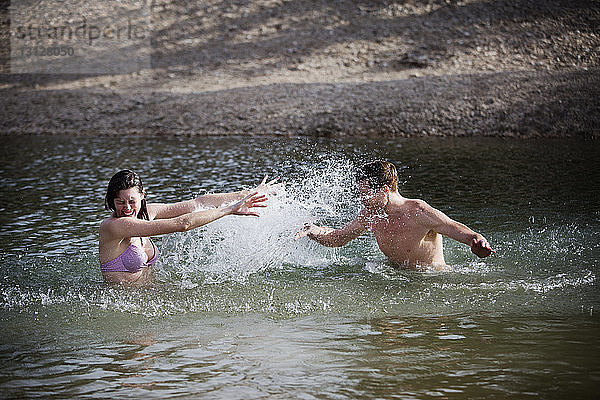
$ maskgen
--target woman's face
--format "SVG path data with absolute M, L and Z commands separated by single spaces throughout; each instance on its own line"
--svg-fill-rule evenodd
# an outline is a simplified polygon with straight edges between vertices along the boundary
M 120 190 L 117 195 L 114 199 L 115 211 L 116 217 L 137 217 L 138 214 L 141 208 L 141 204 L 144 197 L 137 187 L 133 187 L 128 189 Z

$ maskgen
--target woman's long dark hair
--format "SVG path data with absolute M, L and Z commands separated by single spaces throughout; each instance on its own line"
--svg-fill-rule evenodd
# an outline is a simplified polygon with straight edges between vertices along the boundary
M 139 192 L 144 195 L 144 188 L 140 177 L 134 172 L 130 170 L 121 170 L 112 177 L 108 185 L 107 192 L 105 198 L 105 208 L 108 210 L 116 211 L 114 200 L 118 195 L 119 191 L 128 189 L 134 187 L 138 188 Z M 143 197 L 140 211 L 138 214 L 138 218 L 142 219 L 149 220 L 149 217 L 146 205 L 146 199 Z

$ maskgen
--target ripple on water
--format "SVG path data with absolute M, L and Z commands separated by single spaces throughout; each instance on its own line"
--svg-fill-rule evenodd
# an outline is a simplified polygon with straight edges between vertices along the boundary
M 309 221 L 338 226 L 355 215 L 359 208 L 353 188 L 351 157 L 312 149 L 312 163 L 284 162 L 293 172 L 284 190 L 272 197 L 260 218 L 227 217 L 193 232 L 169 235 L 158 240 L 162 256 L 158 266 L 158 284 L 149 290 L 129 291 L 100 285 L 96 249 L 97 223 L 96 206 L 82 201 L 93 193 L 102 199 L 103 186 L 88 191 L 108 169 L 70 174 L 61 169 L 56 172 L 5 179 L 9 184 L 17 183 L 24 196 L 34 188 L 50 200 L 45 208 L 16 213 L 2 231 L 3 237 L 14 236 L 19 239 L 4 259 L 3 304 L 5 308 L 76 304 L 82 307 L 157 316 L 196 312 L 262 312 L 278 315 L 303 315 L 313 313 L 385 314 L 400 313 L 419 315 L 476 310 L 508 312 L 572 309 L 576 306 L 589 309 L 598 298 L 593 294 L 598 266 L 593 253 L 600 245 L 594 224 L 557 223 L 538 218 L 528 218 L 527 225 L 517 227 L 500 220 L 499 230 L 488 235 L 499 253 L 485 260 L 474 260 L 467 246 L 446 239 L 446 258 L 453 268 L 446 272 L 412 272 L 393 269 L 383 259 L 372 236 L 366 235 L 343 249 L 328 249 L 308 240 L 293 241 L 293 234 Z M 249 182 L 254 180 L 251 154 L 243 141 L 233 148 L 226 147 L 206 148 L 191 142 L 175 140 L 176 146 L 191 151 L 163 154 L 164 175 L 149 174 L 147 186 L 166 197 L 197 175 L 185 166 L 192 160 L 198 168 L 208 171 L 202 186 L 218 190 L 225 184 L 214 177 L 223 172 L 226 182 L 233 173 L 222 166 L 242 161 L 248 168 L 237 169 Z M 48 165 L 69 165 L 82 159 L 81 147 L 75 146 L 67 155 L 55 154 L 46 158 Z M 399 162 L 402 173 L 416 173 L 420 168 Z M 82 193 L 66 190 L 81 178 Z M 476 225 L 485 223 L 478 214 L 470 219 Z M 309 151 L 294 143 L 299 154 Z M 497 206 L 486 209 L 505 215 Z M 123 157 L 121 148 L 110 157 Z M 27 255 L 15 261 L 14 254 Z M 153 158 L 150 166 L 160 162 Z
M 130 147 L 144 148 L 147 139 L 130 138 L 92 139 L 38 138 L 28 152 L 16 155 L 4 150 L 7 166 L 0 171 L 3 188 L 0 266 L 0 318 L 3 324 L 0 359 L 4 368 L 0 388 L 7 397 L 39 397 L 52 393 L 60 397 L 163 397 L 196 395 L 206 397 L 424 398 L 457 394 L 462 398 L 525 397 L 593 397 L 600 374 L 597 359 L 589 355 L 598 353 L 598 289 L 598 211 L 588 211 L 595 198 L 595 168 L 571 167 L 570 159 L 580 160 L 595 147 L 550 146 L 545 152 L 526 142 L 515 146 L 496 140 L 482 152 L 481 143 L 391 140 L 366 143 L 365 148 L 345 141 L 262 141 L 231 138 L 157 138 L 152 152 L 131 153 Z M 102 284 L 97 257 L 97 226 L 106 213 L 101 206 L 107 179 L 121 167 L 133 167 L 143 176 L 151 199 L 168 202 L 192 196 L 197 191 L 235 190 L 259 182 L 256 172 L 265 169 L 283 174 L 289 183 L 285 192 L 271 198 L 271 205 L 259 220 L 230 218 L 193 233 L 157 239 L 163 257 L 158 266 L 158 282 L 149 288 L 132 289 Z M 340 250 L 325 249 L 307 240 L 294 242 L 291 234 L 308 221 L 338 226 L 357 213 L 356 194 L 352 192 L 351 161 L 377 157 L 394 160 L 400 167 L 405 195 L 423 198 L 486 235 L 499 253 L 484 260 L 476 260 L 465 245 L 446 240 L 446 256 L 453 269 L 445 272 L 396 270 L 387 263 L 368 234 Z M 481 169 L 495 185 L 481 185 Z M 585 174 L 586 185 L 572 182 L 575 175 Z

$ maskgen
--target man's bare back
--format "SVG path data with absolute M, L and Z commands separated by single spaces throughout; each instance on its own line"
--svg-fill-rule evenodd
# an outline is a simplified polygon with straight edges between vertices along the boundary
M 380 169 L 384 168 L 390 177 L 379 178 L 379 181 L 389 179 L 389 184 L 376 185 L 372 183 L 375 179 L 358 179 L 358 187 L 364 208 L 355 219 L 338 229 L 309 225 L 296 234 L 297 239 L 306 236 L 326 246 L 333 247 L 343 246 L 369 229 L 373 232 L 380 249 L 390 260 L 399 265 L 413 268 L 419 266 L 445 266 L 442 235 L 446 236 L 470 246 L 473 252 L 480 257 L 487 257 L 493 252 L 486 239 L 463 224 L 453 220 L 440 211 L 432 207 L 422 200 L 403 198 L 397 190 L 397 173 L 392 164 L 384 162 L 375 162 L 365 165 L 368 167 L 373 164 Z

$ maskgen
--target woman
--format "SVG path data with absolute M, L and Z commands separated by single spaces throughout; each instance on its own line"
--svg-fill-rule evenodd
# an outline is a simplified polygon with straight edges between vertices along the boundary
M 229 193 L 203 195 L 191 200 L 168 204 L 147 204 L 145 191 L 138 175 L 130 170 L 122 170 L 113 176 L 109 183 L 105 199 L 105 209 L 113 211 L 112 215 L 101 223 L 99 237 L 99 256 L 102 274 L 105 281 L 113 283 L 136 284 L 145 284 L 152 280 L 152 266 L 158 257 L 158 250 L 149 237 L 176 232 L 183 232 L 202 226 L 227 215 L 260 216 L 251 208 L 266 207 L 266 195 L 258 193 L 274 190 L 277 178 L 267 183 L 265 178 L 256 189 Z M 205 209 L 196 212 L 200 207 Z

